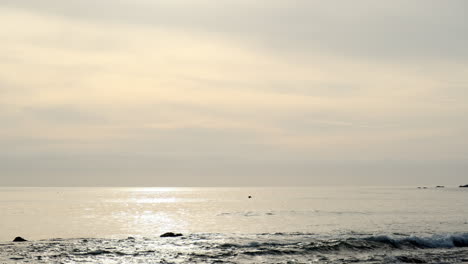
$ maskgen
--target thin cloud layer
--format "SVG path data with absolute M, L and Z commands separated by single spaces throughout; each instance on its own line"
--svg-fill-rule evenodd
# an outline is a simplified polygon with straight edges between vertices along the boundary
M 131 0 L 117 1 L 106 0 L 102 1 L 81 0 L 63 1 L 48 0 L 39 2 L 31 0 L 6 0 L 1 5 L 72 19 L 76 19 L 92 23 L 100 23 L 131 24 L 140 26 L 170 28 L 185 31 L 193 31 L 222 34 L 226 37 L 257 42 L 263 48 L 303 54 L 313 50 L 329 51 L 344 56 L 355 56 L 390 59 L 396 57 L 400 60 L 415 59 L 444 59 L 448 57 L 453 60 L 466 60 L 468 54 L 466 50 L 468 39 L 464 33 L 468 30 L 467 13 L 468 7 L 466 1 L 460 0 L 441 1 L 431 0 L 377 2 L 369 0 L 361 0 L 350 2 L 336 0 L 327 2 L 302 0 L 294 1 L 218 1 L 191 1 L 187 0 L 165 1 Z
M 169 1 L 19 1 L 2 1 L 0 9 L 0 96 L 0 176 L 4 185 L 248 185 L 356 184 L 406 184 L 422 182 L 437 183 L 443 179 L 457 185 L 468 157 L 466 136 L 468 125 L 467 86 L 468 66 L 466 50 L 466 4 L 462 1 L 396 1 L 385 3 L 359 1 L 354 3 L 305 1 L 256 3 L 245 1 Z M 396 182 L 388 179 L 398 174 Z

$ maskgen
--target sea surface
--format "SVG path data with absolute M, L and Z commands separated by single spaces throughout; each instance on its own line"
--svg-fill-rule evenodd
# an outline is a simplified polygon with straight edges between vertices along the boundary
M 0 263 L 468 263 L 468 188 L 451 187 L 419 189 L 415 187 L 309 187 L 305 188 L 0 188 Z M 183 233 L 181 237 L 159 237 L 166 232 Z M 17 235 L 26 238 L 27 242 L 11 242 Z

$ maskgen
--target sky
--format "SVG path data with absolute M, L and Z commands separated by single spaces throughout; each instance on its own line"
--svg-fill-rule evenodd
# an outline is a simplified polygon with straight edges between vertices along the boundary
M 99 0 L 0 0 L 0 175 L 1 186 L 297 186 L 338 185 L 455 185 L 468 184 L 468 2 L 463 0 L 322 1 L 308 0 Z

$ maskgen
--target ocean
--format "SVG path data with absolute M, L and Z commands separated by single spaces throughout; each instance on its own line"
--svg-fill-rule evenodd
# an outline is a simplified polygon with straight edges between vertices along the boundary
M 2 187 L 0 191 L 0 263 L 468 263 L 468 188 L 451 187 L 419 189 L 415 187 L 314 187 L 292 188 L 26 188 Z M 159 237 L 166 232 L 182 233 L 181 237 Z M 11 242 L 17 235 L 26 238 L 28 242 Z

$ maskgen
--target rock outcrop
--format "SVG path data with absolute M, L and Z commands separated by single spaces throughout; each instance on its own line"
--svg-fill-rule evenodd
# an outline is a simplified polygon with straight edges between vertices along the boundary
M 23 242 L 27 241 L 27 240 L 21 237 L 17 237 L 12 241 L 15 242 Z
M 159 236 L 162 237 L 177 237 L 184 236 L 180 233 L 166 232 L 168 233 L 165 233 Z

